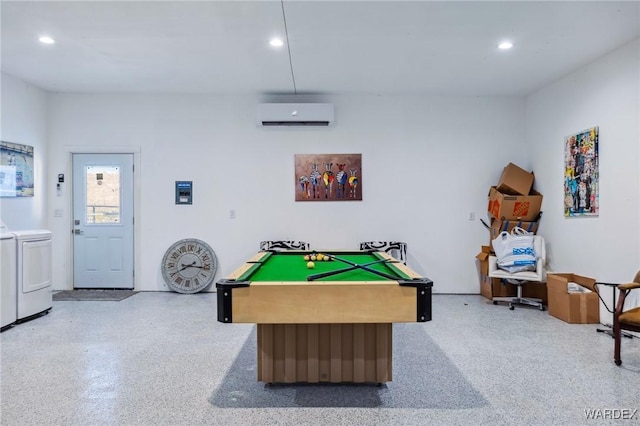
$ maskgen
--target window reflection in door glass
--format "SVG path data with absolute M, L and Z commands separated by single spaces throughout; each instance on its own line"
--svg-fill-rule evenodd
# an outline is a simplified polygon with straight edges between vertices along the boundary
M 107 224 L 120 223 L 120 207 L 121 203 L 120 192 L 120 173 L 119 166 L 86 166 L 86 224 Z

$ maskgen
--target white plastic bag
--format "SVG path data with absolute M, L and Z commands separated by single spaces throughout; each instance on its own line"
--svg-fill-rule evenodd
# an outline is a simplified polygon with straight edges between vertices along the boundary
M 505 231 L 501 232 L 491 243 L 496 254 L 498 268 L 505 270 L 511 273 L 536 270 L 536 256 L 533 242 L 535 236 L 521 228 L 515 227 L 511 234 Z

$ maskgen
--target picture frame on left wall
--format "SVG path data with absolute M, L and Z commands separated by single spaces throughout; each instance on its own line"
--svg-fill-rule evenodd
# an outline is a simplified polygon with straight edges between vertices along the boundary
M 0 197 L 34 197 L 34 147 L 5 141 L 0 141 Z

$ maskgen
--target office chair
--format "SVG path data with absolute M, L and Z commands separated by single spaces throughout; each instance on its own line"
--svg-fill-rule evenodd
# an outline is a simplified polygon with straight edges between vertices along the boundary
M 509 310 L 513 310 L 516 304 L 528 305 L 537 307 L 542 311 L 546 310 L 541 299 L 533 298 L 523 297 L 522 293 L 524 285 L 530 282 L 546 282 L 546 276 L 545 263 L 546 255 L 544 238 L 538 235 L 533 235 L 534 238 L 533 243 L 536 260 L 536 270 L 511 273 L 505 270 L 497 268 L 497 256 L 489 256 L 489 277 L 502 279 L 517 286 L 517 296 L 513 297 L 493 297 L 492 301 L 495 306 L 500 302 L 509 302 Z
M 301 241 L 283 240 L 276 240 L 272 241 L 262 241 L 260 244 L 260 251 L 275 250 L 309 250 L 310 246 L 309 243 Z
M 624 306 L 625 300 L 629 293 L 634 289 L 640 289 L 640 272 L 639 270 L 631 283 L 621 284 L 617 286 L 620 294 L 614 313 L 614 322 L 613 326 L 614 340 L 614 360 L 616 365 L 620 366 L 622 362 L 621 359 L 621 344 L 622 330 L 640 332 L 640 306 L 624 310 Z
M 407 245 L 405 242 L 391 241 L 368 241 L 366 242 L 360 242 L 360 250 L 378 250 L 386 252 L 395 258 L 406 264 L 407 256 Z

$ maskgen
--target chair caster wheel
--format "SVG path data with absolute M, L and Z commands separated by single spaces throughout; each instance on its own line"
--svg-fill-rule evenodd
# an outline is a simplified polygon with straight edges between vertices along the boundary
M 496 301 L 491 302 L 494 304 L 492 305 L 496 305 L 499 303 Z
M 619 366 L 621 365 L 621 360 L 616 360 L 615 363 L 618 367 Z
M 540 311 L 545 311 L 546 310 L 544 306 L 541 306 L 540 309 Z
M 510 306 L 509 309 L 510 310 L 514 310 L 515 307 L 514 306 Z

